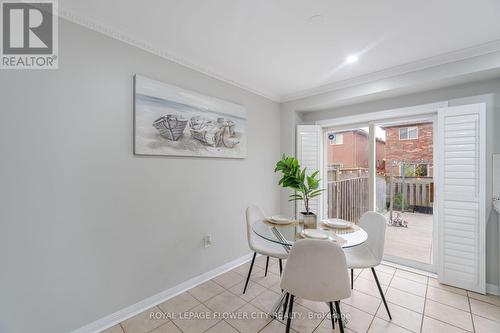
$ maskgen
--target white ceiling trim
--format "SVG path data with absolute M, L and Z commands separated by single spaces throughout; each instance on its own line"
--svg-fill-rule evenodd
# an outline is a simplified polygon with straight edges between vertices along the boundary
M 216 79 L 258 95 L 275 102 L 281 102 L 280 96 L 271 93 L 267 93 L 255 88 L 247 86 L 206 69 L 178 58 L 174 56 L 167 51 L 131 37 L 118 29 L 102 23 L 96 20 L 87 18 L 68 10 L 60 10 L 59 16 L 69 21 L 105 35 L 126 43 L 163 58 Z
M 282 97 L 280 101 L 285 102 L 291 101 L 333 91 L 347 88 L 380 80 L 429 68 L 447 64 L 488 54 L 500 51 L 500 40 L 494 41 L 455 51 L 416 61 L 360 76 L 345 80 L 328 84 L 287 95 Z
M 420 60 L 345 80 L 331 83 L 294 93 L 281 96 L 268 92 L 263 91 L 255 87 L 251 87 L 218 74 L 210 70 L 201 67 L 178 58 L 174 56 L 167 51 L 131 37 L 125 33 L 114 27 L 101 23 L 94 19 L 87 18 L 68 10 L 62 10 L 59 11 L 59 16 L 69 21 L 131 45 L 166 59 L 183 66 L 202 73 L 206 75 L 266 98 L 275 102 L 287 102 L 360 85 L 380 80 L 429 68 L 459 61 L 500 51 L 500 40 L 490 42 Z

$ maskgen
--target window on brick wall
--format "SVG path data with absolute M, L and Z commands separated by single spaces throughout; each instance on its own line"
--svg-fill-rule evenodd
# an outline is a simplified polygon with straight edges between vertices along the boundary
M 399 176 L 402 176 L 403 174 L 407 177 L 428 177 L 429 175 L 429 165 L 427 164 L 404 164 L 404 170 L 402 165 L 399 166 Z
M 409 140 L 418 139 L 418 128 L 415 126 L 411 127 L 403 127 L 399 128 L 399 139 L 402 140 Z

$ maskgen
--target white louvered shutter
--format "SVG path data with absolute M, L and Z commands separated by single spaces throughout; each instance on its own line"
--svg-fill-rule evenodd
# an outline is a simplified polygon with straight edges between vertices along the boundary
M 485 292 L 485 169 L 486 156 L 485 149 L 486 145 L 485 126 L 485 103 L 444 108 L 438 111 L 438 137 L 439 161 L 438 198 L 439 202 L 438 219 L 438 251 L 439 255 L 438 272 L 439 282 L 481 293 Z
M 319 170 L 319 178 L 321 178 L 322 172 L 322 130 L 321 126 L 315 125 L 297 125 L 297 158 L 302 168 L 307 167 L 306 172 L 309 176 L 314 171 Z M 321 199 L 321 195 L 310 200 L 310 210 L 315 214 L 320 215 L 322 203 Z M 306 211 L 302 201 L 297 201 L 296 207 L 297 217 L 299 217 L 301 212 Z M 322 184 L 320 184 L 321 189 Z

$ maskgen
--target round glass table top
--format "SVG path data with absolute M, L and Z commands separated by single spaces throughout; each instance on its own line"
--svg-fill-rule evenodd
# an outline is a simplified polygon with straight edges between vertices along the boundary
M 269 222 L 267 219 L 255 221 L 252 226 L 253 232 L 264 239 L 276 243 L 286 246 L 292 246 L 296 240 L 306 238 L 303 233 L 303 225 L 296 221 L 294 221 L 288 224 L 277 224 Z M 367 233 L 361 228 L 357 226 L 344 229 L 335 229 L 324 226 L 320 221 L 316 229 L 327 235 L 329 240 L 336 242 L 343 248 L 347 248 L 359 245 L 365 242 L 368 237 Z

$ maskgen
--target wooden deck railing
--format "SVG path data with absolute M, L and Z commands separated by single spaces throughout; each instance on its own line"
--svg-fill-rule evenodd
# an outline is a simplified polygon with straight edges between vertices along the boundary
M 340 218 L 357 223 L 362 214 L 369 210 L 368 177 L 356 177 L 356 178 L 334 181 L 329 181 L 327 190 L 328 198 L 328 218 Z M 393 179 L 394 194 L 403 193 L 405 200 L 405 205 L 423 207 L 432 207 L 433 201 L 433 182 L 432 178 L 406 178 L 403 186 L 401 178 L 398 177 Z M 389 205 L 390 197 L 390 185 L 384 181 L 384 177 L 377 177 L 377 183 L 381 182 L 386 185 L 384 191 L 377 191 L 377 196 L 382 196 L 377 199 L 377 204 L 382 203 L 382 207 L 385 208 Z

